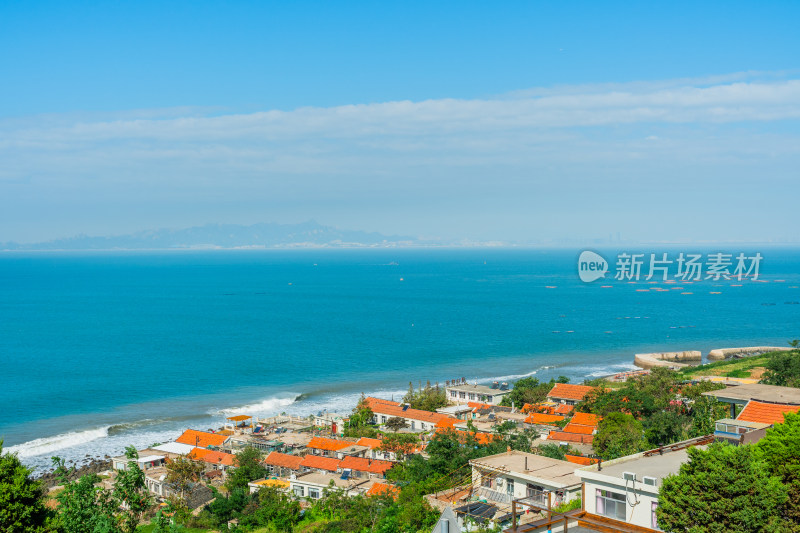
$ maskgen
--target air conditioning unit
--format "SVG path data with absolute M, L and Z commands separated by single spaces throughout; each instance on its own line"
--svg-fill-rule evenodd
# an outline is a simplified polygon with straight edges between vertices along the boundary
M 636 481 L 636 474 L 632 472 L 623 472 L 623 479 L 627 481 Z
M 650 476 L 644 476 L 643 478 L 643 482 L 645 485 L 654 486 L 654 488 L 657 484 L 657 478 Z

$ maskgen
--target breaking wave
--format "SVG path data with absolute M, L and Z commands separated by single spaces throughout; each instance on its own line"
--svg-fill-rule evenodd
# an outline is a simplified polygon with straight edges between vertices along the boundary
M 107 437 L 112 426 L 107 426 L 98 428 L 61 434 L 56 436 L 39 438 L 25 443 L 8 447 L 5 451 L 12 453 L 17 453 L 18 457 L 22 459 L 43 455 L 47 455 L 83 444 Z

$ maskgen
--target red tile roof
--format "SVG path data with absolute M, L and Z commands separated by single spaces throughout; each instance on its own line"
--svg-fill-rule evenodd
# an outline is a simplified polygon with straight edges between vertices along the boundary
M 301 456 L 291 455 L 272 451 L 264 460 L 264 464 L 286 468 L 293 470 L 299 470 L 303 459 Z
M 307 445 L 308 448 L 318 449 L 328 451 L 337 451 L 353 445 L 353 442 L 339 440 L 322 437 L 313 437 Z
M 371 397 L 367 397 L 365 401 L 373 413 L 394 417 L 399 417 L 429 423 L 434 425 L 438 422 L 449 417 L 443 414 L 415 409 L 410 408 L 403 410 L 402 406 L 398 403 Z
M 188 455 L 191 459 L 204 462 L 211 464 L 221 464 L 227 466 L 234 466 L 235 455 L 227 453 L 195 447 Z
M 202 448 L 206 448 L 209 446 L 221 446 L 228 437 L 224 435 L 188 429 L 176 440 L 176 442 Z
M 750 400 L 736 419 L 751 422 L 771 424 L 776 424 L 783 423 L 784 419 L 784 414 L 789 412 L 794 413 L 800 411 L 800 405 L 793 405 L 773 403 L 767 403 Z
M 361 437 L 356 443 L 357 445 L 362 446 L 366 446 L 371 449 L 378 448 L 382 445 L 382 440 L 373 438 Z
M 561 431 L 553 431 L 548 435 L 547 440 L 559 441 L 577 443 L 587 444 L 591 444 L 593 440 L 593 435 L 584 435 L 573 433 L 568 433 Z
M 467 406 L 472 408 L 475 409 L 491 409 L 492 405 L 491 404 L 476 402 L 469 402 L 468 401 Z
M 395 500 L 399 494 L 400 490 L 397 486 L 376 482 L 369 489 L 366 494 L 370 496 L 380 495 L 388 493 L 392 494 L 394 496 Z
M 534 424 L 552 424 L 555 422 L 564 420 L 563 416 L 539 413 L 532 413 L 525 419 L 525 423 Z
M 548 398 L 565 399 L 579 401 L 583 399 L 588 392 L 592 391 L 594 387 L 579 385 L 556 383 L 547 396 Z
M 594 414 L 578 412 L 577 414 L 576 412 L 569 423 L 590 426 L 597 426 L 602 419 L 602 417 Z
M 307 468 L 324 470 L 332 472 L 336 472 L 340 464 L 340 460 L 335 458 L 312 455 L 306 455 L 301 462 L 301 466 Z
M 568 423 L 562 430 L 567 433 L 572 433 L 585 435 L 589 435 L 593 434 L 596 428 L 595 426 L 590 426 Z
M 340 462 L 339 467 L 343 469 L 347 468 L 359 471 L 382 475 L 394 466 L 394 463 L 389 461 L 377 460 L 371 460 L 361 457 L 345 456 Z
M 454 428 L 455 424 L 460 422 L 460 420 L 453 418 L 447 418 L 443 419 L 436 423 L 436 428 L 442 429 L 443 428 Z
M 573 405 L 561 404 L 555 408 L 555 413 L 563 415 L 568 414 L 573 411 L 574 407 Z
M 577 456 L 571 455 L 565 455 L 565 459 L 570 462 L 580 465 L 588 466 L 597 463 L 597 459 L 593 459 L 588 457 Z

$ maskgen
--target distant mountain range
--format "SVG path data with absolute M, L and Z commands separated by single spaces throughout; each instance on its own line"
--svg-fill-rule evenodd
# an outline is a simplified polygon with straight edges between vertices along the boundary
M 0 250 L 122 250 L 248 248 L 350 247 L 390 247 L 426 244 L 414 237 L 388 236 L 378 233 L 353 230 L 343 230 L 309 221 L 297 224 L 262 223 L 253 225 L 213 224 L 183 229 L 160 229 L 116 236 L 89 236 L 83 235 L 37 243 L 21 244 L 12 242 L 0 243 Z

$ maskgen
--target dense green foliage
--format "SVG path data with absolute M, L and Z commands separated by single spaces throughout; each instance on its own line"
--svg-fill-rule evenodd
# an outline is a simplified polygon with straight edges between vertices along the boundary
M 792 522 L 799 525 L 798 530 L 800 530 L 800 414 L 787 412 L 784 416 L 784 423 L 775 426 L 767 431 L 767 435 L 757 443 L 756 447 L 764 461 L 770 474 L 779 477 L 788 490 L 789 496 L 781 510 L 782 516 Z
M 787 490 L 778 477 L 770 474 L 764 462 L 754 446 L 733 446 L 726 444 L 713 444 L 706 450 L 692 448 L 688 450 L 689 461 L 681 465 L 679 474 L 666 477 L 662 483 L 657 514 L 659 526 L 666 531 L 689 531 L 698 533 L 751 532 L 779 530 L 778 509 L 787 499 Z
M 40 483 L 31 478 L 31 471 L 20 462 L 16 454 L 8 453 L 3 454 L 3 441 L 0 439 L 0 532 L 17 532 L 24 533 L 41 531 L 45 523 L 47 513 L 42 501 L 42 488 Z
M 375 438 L 378 436 L 378 430 L 372 425 L 373 413 L 366 401 L 365 395 L 362 393 L 360 400 L 354 409 L 348 420 L 344 430 L 344 437 L 354 437 L 358 438 L 362 437 Z
M 226 483 L 226 488 L 232 492 L 238 489 L 242 489 L 247 490 L 249 482 L 265 477 L 267 470 L 262 462 L 262 453 L 254 447 L 248 446 L 235 455 L 234 460 L 234 464 L 236 468 L 229 473 Z
M 791 350 L 772 353 L 766 365 L 766 371 L 762 377 L 761 382 L 767 384 L 794 387 L 800 387 L 800 350 Z
M 424 386 L 415 391 L 412 383 L 409 383 L 409 389 L 403 399 L 403 403 L 409 404 L 411 408 L 434 412 L 438 409 L 447 406 L 448 402 L 444 388 L 441 388 L 438 383 L 432 387 L 429 382 Z
M 642 424 L 631 415 L 623 413 L 610 413 L 598 424 L 598 431 L 594 438 L 593 447 L 600 456 L 608 460 L 640 452 L 648 448 L 648 444 L 644 437 Z
M 568 383 L 569 379 L 561 375 L 559 378 L 545 382 L 541 382 L 536 378 L 532 377 L 528 377 L 517 380 L 513 385 L 512 390 L 502 398 L 501 405 L 506 406 L 514 406 L 521 409 L 525 404 L 532 404 L 539 403 L 545 400 L 549 392 L 556 383 Z

